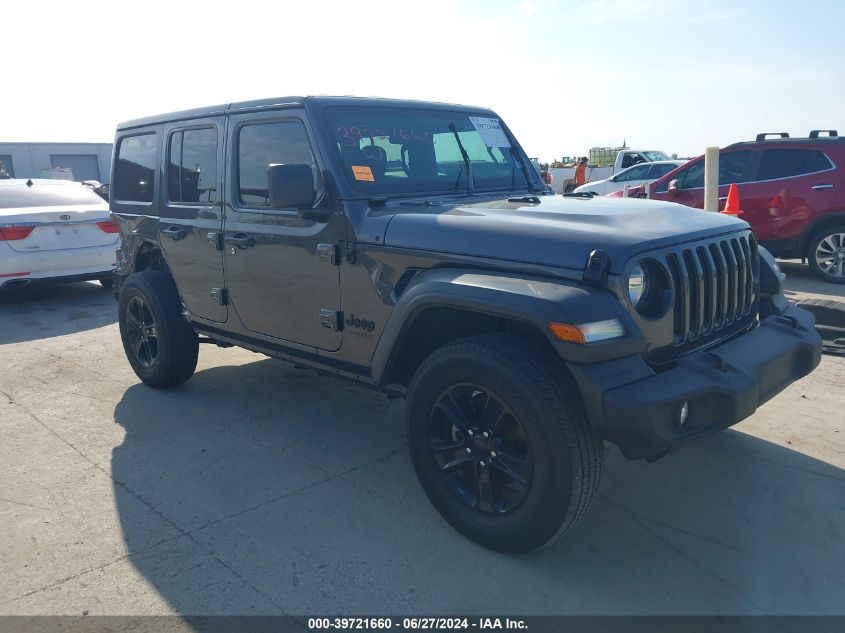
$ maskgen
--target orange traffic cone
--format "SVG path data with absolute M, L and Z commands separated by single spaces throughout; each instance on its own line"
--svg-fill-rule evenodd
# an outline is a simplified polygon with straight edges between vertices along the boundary
M 736 184 L 730 184 L 729 190 L 726 202 L 722 213 L 740 216 L 741 212 L 739 200 L 738 191 Z

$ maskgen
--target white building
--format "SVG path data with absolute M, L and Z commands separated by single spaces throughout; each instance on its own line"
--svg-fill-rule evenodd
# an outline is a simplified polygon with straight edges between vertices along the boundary
M 14 178 L 68 178 L 72 173 L 72 179 L 77 181 L 88 180 L 96 180 L 107 184 L 110 180 L 112 149 L 112 143 L 0 143 L 0 161 L 8 174 Z

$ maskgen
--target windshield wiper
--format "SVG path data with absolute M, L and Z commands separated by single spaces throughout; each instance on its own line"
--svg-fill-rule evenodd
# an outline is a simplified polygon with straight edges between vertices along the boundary
M 474 179 L 472 169 L 472 164 L 459 136 L 454 123 L 450 123 L 449 128 L 452 132 L 458 145 L 460 151 L 467 171 L 467 192 L 468 196 L 474 196 Z

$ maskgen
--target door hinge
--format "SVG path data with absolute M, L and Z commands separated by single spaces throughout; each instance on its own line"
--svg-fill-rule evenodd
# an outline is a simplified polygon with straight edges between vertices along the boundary
M 212 299 L 216 301 L 220 306 L 224 306 L 228 304 L 228 293 L 226 289 L 222 288 L 212 288 L 210 293 Z
M 337 244 L 321 243 L 316 246 L 316 252 L 317 258 L 327 261 L 332 265 L 339 265 L 339 260 L 338 249 Z
M 214 246 L 215 250 L 223 250 L 223 245 L 222 234 L 218 232 L 208 232 L 206 235 L 206 242 Z
M 341 331 L 343 322 L 342 312 L 325 308 L 320 308 L 320 321 L 322 326 L 330 329 L 336 332 Z

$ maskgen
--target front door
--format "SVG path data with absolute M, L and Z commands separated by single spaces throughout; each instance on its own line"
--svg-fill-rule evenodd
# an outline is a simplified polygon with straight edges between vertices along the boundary
M 224 134 L 224 118 L 218 117 L 171 125 L 165 128 L 163 160 L 166 184 L 163 188 L 159 228 L 161 246 L 185 305 L 193 315 L 216 322 L 226 322 L 227 309 L 223 295 L 222 208 L 222 149 Z
M 754 153 L 750 150 L 736 150 L 720 153 L 718 175 L 718 187 L 719 207 L 723 208 L 731 184 L 739 185 L 746 182 L 750 179 Z M 705 164 L 704 159 L 693 162 L 677 174 L 678 188 L 674 196 L 667 193 L 662 193 L 656 197 L 700 209 L 704 209 L 704 186 Z
M 291 110 L 229 116 L 227 145 L 229 182 L 224 227 L 225 273 L 230 302 L 244 326 L 250 331 L 311 347 L 332 351 L 340 347 L 342 334 L 336 317 L 340 308 L 340 279 L 338 262 L 331 254 L 343 237 L 343 222 L 340 216 L 331 216 L 324 222 L 302 218 L 297 209 L 274 209 L 269 204 L 267 177 L 268 166 L 272 164 L 309 164 L 313 169 L 317 204 L 324 204 L 323 187 L 303 112 Z

